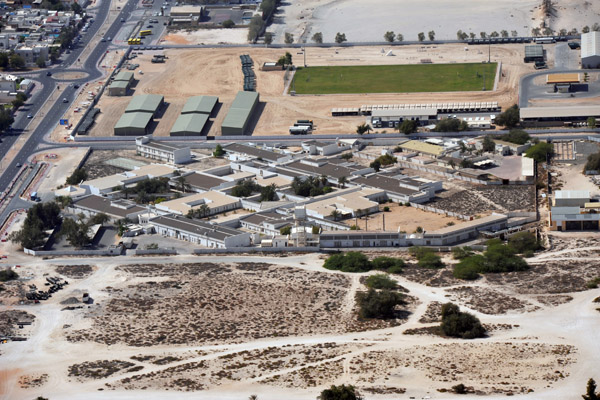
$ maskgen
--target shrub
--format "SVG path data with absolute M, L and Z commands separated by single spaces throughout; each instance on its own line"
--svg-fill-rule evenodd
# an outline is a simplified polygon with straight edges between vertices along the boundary
M 479 271 L 481 271 L 482 265 L 485 261 L 484 257 L 480 255 L 475 256 L 471 256 L 464 259 L 455 266 L 453 272 L 453 276 L 456 278 L 466 280 L 476 280 L 479 276 Z
M 290 235 L 291 233 L 292 227 L 290 226 L 286 226 L 280 229 L 280 234 L 283 235 Z
M 490 272 L 492 273 L 503 272 L 522 271 L 528 269 L 529 267 L 526 261 L 520 257 L 516 256 L 516 253 L 514 249 L 506 245 L 502 244 L 498 239 L 488 241 L 488 248 L 484 253 L 485 261 L 480 272 Z
M 385 271 L 392 273 L 400 273 L 405 266 L 405 262 L 401 259 L 383 256 L 374 258 L 371 262 L 372 268 L 375 269 Z
M 362 397 L 356 389 L 351 385 L 342 385 L 338 386 L 332 385 L 330 389 L 324 389 L 321 393 L 317 398 L 317 400 L 362 400 Z
M 230 29 L 228 28 L 233 28 L 235 25 L 234 21 L 233 21 L 230 19 L 223 21 L 222 24 L 223 28 Z
M 541 163 L 546 161 L 547 157 L 552 156 L 554 153 L 553 143 L 539 142 L 533 146 L 528 149 L 525 154 L 527 157 L 532 158 L 538 162 Z
M 600 277 L 598 277 L 588 281 L 586 285 L 588 289 L 594 289 L 599 287 L 600 281 Z
M 470 247 L 469 246 L 465 246 L 463 247 L 454 247 L 452 250 L 453 258 L 459 260 L 472 256 L 474 253 Z
M 9 268 L 8 269 L 0 270 L 0 282 L 6 282 L 10 280 L 14 280 L 18 278 L 19 276 L 16 272 Z
M 366 286 L 370 288 L 377 289 L 386 289 L 393 290 L 397 289 L 397 284 L 394 280 L 390 279 L 388 275 L 384 274 L 376 274 L 369 276 L 366 280 Z
M 331 256 L 325 261 L 324 266 L 325 268 L 333 270 L 339 270 L 345 272 L 367 272 L 371 270 L 371 265 L 367 257 L 363 254 L 359 252 L 348 252 L 344 254 L 335 254 Z
M 512 129 L 508 133 L 501 136 L 501 140 L 520 145 L 522 145 L 528 142 L 531 138 L 529 134 L 525 131 L 518 129 Z
M 357 302 L 359 306 L 359 314 L 361 318 L 371 318 L 386 319 L 393 318 L 395 314 L 395 309 L 397 305 L 404 304 L 403 295 L 397 292 L 385 289 L 380 291 L 377 291 L 371 288 L 366 292 L 361 292 L 357 293 Z
M 83 168 L 78 168 L 67 178 L 66 183 L 70 185 L 75 185 L 79 184 L 87 179 L 88 175 L 85 169 Z
M 452 386 L 452 391 L 457 394 L 466 394 L 467 392 L 465 385 L 461 383 L 454 386 Z
M 519 254 L 529 251 L 533 252 L 538 250 L 542 247 L 534 234 L 530 232 L 519 232 L 512 236 L 508 240 L 508 245 L 513 249 Z
M 444 267 L 444 263 L 441 260 L 440 256 L 437 255 L 433 253 L 427 253 L 418 260 L 418 263 L 419 267 L 431 269 L 439 269 Z
M 461 312 L 458 306 L 451 303 L 447 303 L 442 306 L 442 322 L 440 327 L 446 336 L 455 337 L 466 339 L 470 339 L 484 337 L 486 332 L 478 318 L 469 313 Z
M 390 207 L 388 206 L 384 206 L 383 209 L 384 212 L 388 212 L 390 211 Z

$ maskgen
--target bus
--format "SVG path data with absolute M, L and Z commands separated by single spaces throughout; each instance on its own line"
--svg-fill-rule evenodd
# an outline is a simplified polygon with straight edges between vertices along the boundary
M 141 30 L 139 34 L 139 35 L 143 37 L 143 36 L 147 36 L 152 34 L 152 31 L 150 30 Z
M 535 43 L 540 44 L 549 44 L 556 43 L 556 41 L 554 37 L 541 37 L 539 38 L 535 38 L 534 41 Z
M 141 39 L 139 38 L 129 38 L 128 40 L 128 44 L 131 45 L 140 45 L 141 43 Z

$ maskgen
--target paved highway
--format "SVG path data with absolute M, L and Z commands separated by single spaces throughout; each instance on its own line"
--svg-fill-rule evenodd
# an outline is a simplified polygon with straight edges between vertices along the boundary
M 3 159 L 20 136 L 25 133 L 32 121 L 42 119 L 10 164 L 6 162 L 0 162 L 0 193 L 4 192 L 19 170 L 17 164 L 25 164 L 30 156 L 35 152 L 39 144 L 44 142 L 44 136 L 52 131 L 75 98 L 76 92 L 75 84 L 80 84 L 97 79 L 103 75 L 97 68 L 98 61 L 110 46 L 110 42 L 98 42 L 94 48 L 84 61 L 83 68 L 68 69 L 80 59 L 82 53 L 101 29 L 105 37 L 115 37 L 121 26 L 120 18 L 127 19 L 135 8 L 137 0 L 129 0 L 112 24 L 107 29 L 103 26 L 110 9 L 110 0 L 101 0 L 100 5 L 89 11 L 95 13 L 94 20 L 78 45 L 68 55 L 64 54 L 61 64 L 49 70 L 53 75 L 65 71 L 83 71 L 88 75 L 84 78 L 72 80 L 56 80 L 44 70 L 38 73 L 27 73 L 23 75 L 35 80 L 38 87 L 31 98 L 27 102 L 15 115 L 15 120 L 9 133 L 3 136 L 0 145 L 0 159 Z M 0 216 L 0 221 L 4 221 L 9 212 L 17 208 L 23 208 L 19 202 L 14 198 L 10 205 Z M 44 116 L 40 114 L 40 110 L 47 101 L 54 102 Z M 32 120 L 26 117 L 32 115 Z

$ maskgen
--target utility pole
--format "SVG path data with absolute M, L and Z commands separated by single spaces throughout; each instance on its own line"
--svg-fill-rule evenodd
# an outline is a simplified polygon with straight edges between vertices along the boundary
M 304 62 L 303 62 L 305 69 L 306 67 L 306 47 L 303 48 L 303 52 Z
M 488 63 L 491 63 L 491 44 L 488 44 Z

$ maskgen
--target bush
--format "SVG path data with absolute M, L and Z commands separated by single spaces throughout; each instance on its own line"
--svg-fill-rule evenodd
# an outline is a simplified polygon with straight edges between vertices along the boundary
M 393 290 L 397 289 L 397 284 L 394 280 L 390 279 L 388 275 L 384 274 L 376 274 L 369 276 L 366 280 L 366 286 L 370 288 L 377 289 L 386 289 Z
M 321 393 L 317 398 L 317 400 L 362 400 L 362 397 L 354 387 L 350 385 L 342 385 L 338 386 L 332 385 L 330 389 L 324 389 Z
M 19 276 L 16 272 L 9 268 L 8 269 L 0 270 L 0 282 L 6 282 L 10 280 L 14 280 L 18 278 Z
M 361 318 L 370 318 L 387 319 L 394 318 L 395 314 L 395 309 L 397 305 L 404 304 L 403 295 L 397 292 L 385 289 L 380 291 L 377 291 L 371 288 L 366 292 L 361 292 L 357 293 L 357 302 L 359 306 L 359 314 Z
M 440 327 L 446 336 L 455 337 L 466 339 L 471 339 L 484 337 L 486 333 L 478 318 L 469 313 L 461 312 L 459 307 L 451 303 L 447 303 L 442 306 L 442 322 Z
M 367 272 L 371 270 L 371 265 L 367 257 L 363 254 L 359 252 L 349 252 L 341 254 L 335 254 L 331 256 L 325 261 L 324 266 L 326 269 L 339 270 L 343 272 Z
M 291 226 L 287 226 L 280 229 L 280 234 L 283 235 L 290 235 L 291 233 L 292 228 Z
M 485 262 L 485 258 L 480 255 L 475 256 L 471 256 L 464 259 L 460 263 L 456 264 L 453 270 L 453 276 L 458 279 L 469 280 L 473 280 L 477 279 L 482 268 L 482 264 Z
M 418 260 L 418 263 L 419 267 L 431 269 L 439 269 L 444 267 L 444 263 L 441 261 L 441 257 L 433 253 L 428 253 L 424 255 Z
M 515 252 L 519 254 L 523 254 L 527 252 L 534 252 L 542 248 L 534 233 L 528 232 L 519 232 L 512 236 L 508 240 L 508 244 Z
M 222 24 L 223 28 L 230 29 L 228 28 L 233 28 L 235 25 L 234 21 L 233 21 L 230 19 L 223 21 Z
M 515 104 L 508 109 L 502 113 L 496 116 L 495 120 L 495 124 L 500 126 L 504 126 L 510 128 L 512 128 L 519 124 L 520 120 L 520 111 L 518 105 Z
M 527 157 L 532 158 L 540 163 L 547 161 L 547 157 L 554 155 L 554 148 L 552 143 L 543 142 L 539 142 L 533 146 L 528 149 L 525 154 Z
M 600 152 L 598 153 L 590 154 L 588 157 L 587 161 L 584 168 L 584 172 L 587 171 L 599 171 L 600 169 Z
M 526 261 L 516 255 L 516 253 L 514 249 L 506 245 L 502 244 L 498 239 L 488 241 L 488 245 L 487 249 L 484 253 L 485 261 L 480 272 L 489 273 L 520 271 L 527 270 L 529 267 Z
M 83 181 L 87 180 L 88 176 L 87 171 L 83 168 L 78 168 L 67 178 L 66 183 L 70 185 L 77 185 L 81 183 Z
M 600 283 L 600 277 L 597 277 L 587 282 L 586 287 L 589 289 L 593 289 L 598 288 L 598 287 Z
M 522 145 L 526 143 L 531 139 L 530 135 L 526 132 L 522 130 L 518 129 L 512 129 L 508 133 L 501 136 L 501 140 L 520 145 Z
M 466 121 L 461 121 L 455 118 L 447 118 L 439 121 L 436 125 L 434 129 L 435 132 L 457 132 L 464 131 L 468 130 L 468 125 Z
M 396 258 L 389 257 L 383 256 L 374 258 L 371 262 L 372 268 L 377 270 L 386 271 L 390 273 L 401 273 L 406 264 L 405 264 L 404 260 Z
M 465 246 L 463 247 L 454 247 L 452 250 L 453 258 L 459 260 L 472 256 L 474 253 L 470 247 L 469 246 Z
M 465 385 L 461 383 L 454 386 L 452 386 L 452 391 L 456 394 L 466 394 L 467 392 Z

